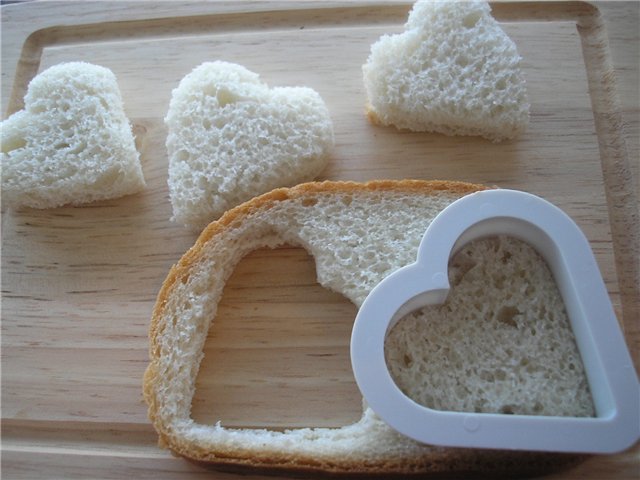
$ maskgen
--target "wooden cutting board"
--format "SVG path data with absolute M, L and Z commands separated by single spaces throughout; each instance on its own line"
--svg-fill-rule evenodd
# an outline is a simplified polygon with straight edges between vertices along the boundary
M 410 2 L 265 2 L 36 2 L 2 7 L 2 118 L 20 108 L 27 83 L 36 73 L 58 62 L 83 60 L 109 67 L 116 74 L 141 155 L 147 190 L 137 195 L 76 208 L 2 211 L 2 471 L 5 478 L 186 478 L 212 475 L 158 448 L 141 396 L 141 379 L 147 363 L 147 328 L 155 296 L 170 266 L 192 245 L 197 235 L 170 221 L 164 118 L 172 90 L 184 75 L 202 62 L 218 59 L 239 63 L 258 73 L 271 85 L 305 85 L 316 89 L 328 104 L 335 127 L 336 148 L 321 179 L 366 180 L 384 178 L 452 179 L 526 190 L 546 198 L 570 213 L 588 236 L 638 366 L 639 319 L 638 170 L 638 2 L 603 4 L 596 8 L 580 2 L 494 4 L 494 14 L 520 49 L 532 104 L 530 129 L 518 140 L 495 144 L 480 139 L 401 132 L 368 124 L 363 114 L 365 99 L 360 72 L 371 45 L 381 34 L 402 31 Z M 350 371 L 348 349 L 350 329 L 356 310 L 346 299 L 317 285 L 312 258 L 300 248 L 256 251 L 243 260 L 226 287 L 221 309 L 209 334 L 192 413 L 197 421 L 274 428 L 305 426 L 340 426 L 357 420 L 361 411 L 361 400 Z M 554 478 L 630 478 L 639 474 L 637 448 L 617 455 L 596 457 Z M 215 478 L 237 478 L 230 473 Z

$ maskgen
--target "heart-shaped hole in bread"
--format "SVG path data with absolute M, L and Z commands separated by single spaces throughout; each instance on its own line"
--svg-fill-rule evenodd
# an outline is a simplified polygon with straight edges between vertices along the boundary
M 242 259 L 225 285 L 216 316 L 206 340 L 192 404 L 191 416 L 197 423 L 213 425 L 219 422 L 226 427 L 240 428 L 257 427 L 276 429 L 300 427 L 340 427 L 357 421 L 362 413 L 362 399 L 351 370 L 349 355 L 349 337 L 356 311 L 355 306 L 340 294 L 330 291 L 318 284 L 313 259 L 302 247 L 283 246 L 275 249 L 258 249 Z

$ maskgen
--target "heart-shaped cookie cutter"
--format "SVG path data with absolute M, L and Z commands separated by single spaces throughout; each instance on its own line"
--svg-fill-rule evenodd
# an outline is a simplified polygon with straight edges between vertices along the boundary
M 417 261 L 391 274 L 373 289 L 360 308 L 354 324 L 351 340 L 351 362 L 357 383 L 367 403 L 386 423 L 399 432 L 420 442 L 441 446 L 594 453 L 612 453 L 626 449 L 640 439 L 640 388 L 635 370 L 598 267 L 586 237 L 567 214 L 542 198 L 520 191 L 497 189 L 470 194 L 452 203 L 437 216 L 426 230 L 418 250 Z M 596 411 L 596 417 L 570 417 L 473 413 L 436 410 L 420 405 L 405 395 L 393 381 L 385 361 L 384 346 L 387 333 L 399 319 L 423 306 L 444 303 L 449 290 L 448 261 L 458 249 L 475 239 L 491 235 L 509 235 L 531 244 L 547 260 L 562 295 L 585 369 Z

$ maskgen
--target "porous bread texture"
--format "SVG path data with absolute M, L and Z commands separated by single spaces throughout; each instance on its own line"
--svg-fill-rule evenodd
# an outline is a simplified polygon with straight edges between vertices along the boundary
M 467 245 L 451 259 L 449 269 L 450 294 L 443 305 L 426 307 L 403 318 L 389 332 L 385 345 L 385 355 L 391 376 L 403 392 L 418 403 L 434 409 L 472 412 L 559 416 L 594 416 L 595 412 L 582 362 L 578 352 L 563 301 L 547 264 L 529 244 L 510 237 L 500 236 L 476 240 Z
M 2 200 L 5 205 L 15 207 L 51 208 L 68 204 L 77 205 L 132 194 L 144 189 L 145 183 L 130 124 L 125 114 L 121 95 L 116 78 L 112 71 L 104 67 L 84 62 L 71 62 L 54 65 L 33 78 L 24 97 L 24 109 L 13 114 L 0 125 L 2 132 Z
M 516 46 L 491 15 L 491 10 L 487 2 L 471 1 L 444 1 L 418 0 L 411 11 L 403 33 L 383 36 L 372 45 L 370 55 L 363 67 L 363 76 L 368 102 L 367 106 L 368 116 L 372 122 L 415 131 L 437 132 L 448 135 L 462 135 L 481 136 L 494 141 L 514 138 L 525 130 L 529 121 L 529 104 L 525 80 L 520 67 L 520 58 Z
M 169 157 L 169 188 L 174 220 L 197 229 L 201 229 L 229 209 L 253 197 L 278 187 L 289 186 L 314 179 L 325 167 L 334 142 L 333 129 L 328 109 L 318 93 L 308 87 L 270 87 L 259 79 L 259 75 L 238 64 L 216 61 L 203 63 L 183 78 L 173 93 L 165 120 L 168 130 L 166 145 Z
M 241 258 L 254 249 L 285 244 L 302 246 L 314 256 L 319 283 L 346 296 L 357 305 L 361 304 L 372 288 L 391 272 L 415 260 L 419 243 L 427 226 L 442 209 L 456 199 L 484 187 L 450 182 L 388 181 L 363 184 L 335 182 L 311 183 L 288 189 L 275 190 L 231 210 L 204 230 L 195 244 L 171 270 L 158 295 L 150 326 L 150 362 L 144 378 L 144 396 L 149 408 L 149 416 L 159 434 L 160 443 L 180 455 L 215 466 L 232 466 L 289 473 L 298 472 L 385 474 L 464 472 L 540 473 L 576 462 L 575 456 L 443 448 L 421 444 L 399 434 L 383 422 L 367 407 L 358 423 L 340 428 L 303 428 L 282 431 L 226 428 L 219 422 L 215 425 L 199 425 L 189 416 L 204 344 L 226 281 Z M 572 343 L 564 348 L 576 348 Z

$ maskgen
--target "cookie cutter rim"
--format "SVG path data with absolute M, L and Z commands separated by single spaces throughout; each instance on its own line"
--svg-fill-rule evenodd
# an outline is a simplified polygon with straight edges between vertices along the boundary
M 428 227 L 418 249 L 417 261 L 391 274 L 373 289 L 360 308 L 354 324 L 351 340 L 351 361 L 356 382 L 367 403 L 378 416 L 395 430 L 420 442 L 441 446 L 591 453 L 614 453 L 630 447 L 640 438 L 640 388 L 635 370 L 589 242 L 571 218 L 556 206 L 537 196 L 516 190 L 497 189 L 477 192 L 458 199 L 443 210 Z M 384 357 L 384 343 L 387 333 L 400 318 L 423 306 L 443 303 L 449 291 L 448 262 L 458 249 L 475 239 L 499 234 L 512 236 L 531 244 L 548 263 L 561 293 L 584 366 L 596 412 L 596 417 L 571 417 L 460 412 L 435 410 L 416 403 L 399 389 L 391 377 Z

